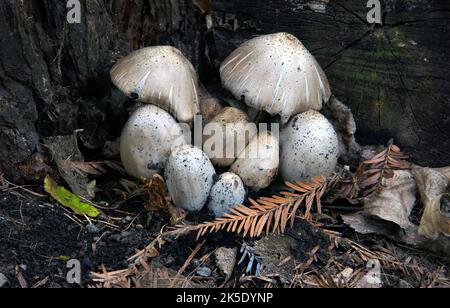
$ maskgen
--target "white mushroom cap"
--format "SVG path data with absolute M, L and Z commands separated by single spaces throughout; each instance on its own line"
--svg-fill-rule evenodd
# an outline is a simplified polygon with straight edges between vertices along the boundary
M 331 94 L 329 83 L 326 76 L 316 60 L 298 39 L 289 33 L 278 33 L 258 37 L 246 42 L 233 52 L 223 63 L 220 70 L 223 86 L 229 90 L 237 99 L 244 99 L 247 105 L 258 110 L 264 110 L 272 115 L 280 114 L 285 124 L 291 116 L 311 109 L 320 111 L 323 101 L 327 102 L 330 98 Z
M 176 206 L 183 208 L 189 211 L 199 211 L 203 208 L 207 201 L 209 194 L 214 182 L 215 170 L 212 164 L 204 152 L 197 148 L 190 145 L 184 145 L 173 151 L 167 163 L 165 171 L 165 177 L 168 189 L 173 201 Z
M 114 85 L 127 95 L 136 99 L 142 102 L 156 105 L 167 111 L 181 122 L 191 122 L 196 114 L 200 113 L 198 90 L 198 77 L 192 65 L 177 48 L 169 46 L 159 46 L 155 47 L 150 47 L 138 50 L 132 53 L 118 62 L 111 71 L 111 77 Z
M 142 177 L 149 178 L 152 174 L 160 171 L 164 168 L 173 148 L 186 143 L 183 136 L 181 127 L 172 116 L 165 111 L 153 105 L 146 105 L 136 110 L 131 116 L 123 129 L 120 141 L 120 151 L 121 157 L 125 170 L 132 176 L 138 178 Z
M 277 176 L 279 165 L 279 141 L 269 132 L 260 132 L 249 144 L 245 150 L 239 154 L 238 158 L 231 167 L 231 171 L 240 176 L 244 183 L 255 191 L 258 191 L 268 187 Z
M 328 176 L 335 170 L 338 158 L 338 137 L 331 123 L 320 113 L 316 111 L 308 111 L 293 117 L 286 127 L 282 129 L 280 136 L 281 142 L 280 174 L 283 180 L 291 182 L 297 180 L 310 181 L 313 177 L 321 175 Z
M 230 172 L 222 174 L 212 188 L 210 194 L 210 200 L 208 204 L 208 208 L 214 213 L 216 217 L 222 217 L 226 213 L 230 213 L 231 208 L 237 205 L 242 205 L 245 200 L 246 192 L 244 184 L 239 176 Z
M 203 149 L 214 164 L 220 167 L 228 167 L 232 165 L 238 156 L 255 136 L 257 133 L 257 126 L 249 122 L 247 115 L 242 111 L 233 107 L 226 107 L 216 116 L 210 121 L 205 128 L 204 145 Z M 217 145 L 214 141 L 218 141 Z M 207 134 L 212 133 L 212 136 Z

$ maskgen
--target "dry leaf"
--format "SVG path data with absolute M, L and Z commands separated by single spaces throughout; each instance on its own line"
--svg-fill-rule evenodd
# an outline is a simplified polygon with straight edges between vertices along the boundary
M 370 215 L 375 216 L 383 220 L 392 222 L 405 229 L 410 225 L 409 217 L 416 201 L 416 184 L 412 173 L 408 171 L 397 170 L 391 179 L 383 179 L 383 189 L 366 203 L 363 211 Z
M 450 216 L 446 215 L 441 211 L 441 207 L 445 206 L 450 209 L 450 194 L 446 194 L 437 197 L 425 206 L 425 209 L 421 221 L 419 230 L 419 234 L 424 236 L 428 238 L 436 240 L 441 233 L 447 236 L 450 236 Z

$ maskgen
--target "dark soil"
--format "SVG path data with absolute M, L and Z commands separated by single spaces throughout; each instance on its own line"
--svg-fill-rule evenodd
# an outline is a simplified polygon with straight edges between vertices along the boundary
M 124 269 L 130 265 L 125 261 L 137 251 L 147 246 L 170 218 L 164 213 L 147 213 L 142 206 L 144 200 L 137 200 L 121 207 L 120 211 L 109 211 L 108 216 L 113 218 L 108 221 L 116 226 L 118 230 L 101 223 L 95 223 L 98 232 L 89 232 L 85 224 L 81 226 L 68 217 L 75 217 L 48 197 L 36 197 L 25 192 L 14 189 L 14 193 L 4 190 L 0 195 L 0 272 L 8 278 L 8 287 L 18 288 L 23 287 L 19 280 L 21 274 L 29 288 L 41 282 L 40 287 L 63 288 L 73 288 L 94 286 L 90 272 L 101 272 L 103 264 L 108 271 Z M 293 279 L 293 268 L 311 258 L 310 252 L 316 247 L 320 246 L 310 270 L 319 273 L 331 270 L 332 261 L 337 261 L 344 266 L 365 270 L 365 261 L 355 257 L 345 245 L 330 251 L 331 239 L 320 230 L 313 228 L 306 222 L 298 222 L 293 229 L 289 229 L 285 236 L 273 235 L 263 240 L 250 240 L 246 243 L 257 248 L 266 260 L 274 268 L 268 268 L 277 278 L 278 286 L 286 285 L 286 280 Z M 360 237 L 349 230 L 345 234 L 353 240 L 377 251 L 388 248 L 399 262 L 405 262 L 405 269 L 412 262 L 417 262 L 420 274 L 403 270 L 397 265 L 383 264 L 383 279 L 385 287 L 401 287 L 405 286 L 418 287 L 426 285 L 430 279 L 427 275 L 435 272 L 443 266 L 448 265 L 448 261 L 430 254 L 391 243 L 380 237 L 368 236 Z M 239 247 L 244 240 L 227 233 L 219 233 L 205 237 L 205 243 L 185 271 L 186 276 L 195 273 L 199 266 L 205 266 L 211 269 L 211 274 L 206 280 L 209 286 L 218 286 L 225 282 L 224 275 L 217 268 L 213 258 L 200 259 L 220 247 Z M 193 234 L 166 243 L 160 250 L 160 256 L 153 260 L 176 272 L 181 268 L 193 250 L 199 243 Z M 77 259 L 82 263 L 82 284 L 71 284 L 67 282 L 67 259 Z M 236 265 L 235 272 L 236 279 L 230 281 L 228 286 L 241 286 L 239 279 L 246 265 Z M 277 264 L 288 256 L 292 256 L 292 260 L 281 267 Z M 207 213 L 187 218 L 208 219 Z M 261 287 L 265 284 L 253 283 L 246 286 Z M 42 188 L 34 186 L 33 190 L 43 194 Z

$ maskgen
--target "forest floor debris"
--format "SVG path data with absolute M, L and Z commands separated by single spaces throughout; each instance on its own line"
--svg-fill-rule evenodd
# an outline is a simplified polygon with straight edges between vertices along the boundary
M 339 213 L 365 211 L 360 205 L 351 203 L 344 196 L 358 197 L 360 193 L 357 189 L 365 185 L 369 190 L 378 191 L 382 188 L 405 204 L 405 211 L 394 217 L 391 224 L 404 233 L 411 232 L 404 224 L 405 217 L 416 218 L 416 230 L 420 221 L 410 185 L 397 185 L 399 180 L 409 181 L 411 172 L 400 170 L 385 178 L 373 169 L 373 164 L 389 161 L 389 153 L 369 156 L 362 182 L 360 178 L 342 182 L 317 180 L 315 184 L 298 182 L 289 188 L 305 193 L 304 208 L 300 215 L 281 212 L 277 228 L 267 236 L 256 236 L 262 228 L 255 222 L 241 228 L 253 237 L 243 239 L 239 236 L 208 224 L 198 224 L 203 221 L 211 221 L 212 217 L 205 212 L 198 215 L 174 212 L 170 201 L 166 198 L 164 181 L 158 176 L 142 183 L 126 180 L 120 174 L 112 180 L 110 174 L 102 172 L 95 173 L 98 185 L 98 206 L 103 214 L 95 219 L 79 215 L 64 207 L 45 194 L 42 186 L 19 186 L 0 178 L 0 244 L 5 248 L 0 253 L 0 271 L 8 282 L 3 286 L 22 287 L 110 287 L 119 288 L 162 287 L 238 287 L 242 288 L 261 287 L 333 287 L 450 287 L 449 269 L 450 259 L 443 254 L 437 255 L 381 232 L 355 232 L 344 223 L 352 224 L 347 214 L 342 221 Z M 79 260 L 82 268 L 81 284 L 70 284 L 66 278 L 68 260 Z M 298 196 L 292 192 L 281 197 L 260 198 L 253 202 L 253 211 L 274 202 L 286 202 L 289 196 Z M 322 187 L 338 190 L 343 197 L 332 202 L 314 203 L 323 196 Z M 403 166 L 401 160 L 389 162 L 397 166 Z M 418 191 L 424 191 L 422 182 L 418 181 Z M 403 157 L 396 148 L 391 147 L 398 157 Z M 181 222 L 187 223 L 180 227 L 170 227 Z M 196 239 L 199 229 L 204 236 Z M 288 225 L 292 218 L 296 224 Z M 438 243 L 449 242 L 445 239 Z M 380 216 L 379 221 L 387 217 Z

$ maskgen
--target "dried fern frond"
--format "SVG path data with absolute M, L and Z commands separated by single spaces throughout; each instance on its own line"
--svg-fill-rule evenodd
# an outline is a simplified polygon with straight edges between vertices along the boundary
M 383 151 L 370 160 L 363 162 L 361 172 L 359 186 L 364 197 L 369 197 L 381 190 L 383 186 L 383 179 L 392 177 L 395 170 L 402 170 L 411 168 L 411 164 L 403 160 L 410 158 L 408 157 L 410 156 L 402 152 L 398 146 L 391 144 Z
M 172 204 L 171 199 L 168 192 L 166 184 L 162 176 L 158 174 L 154 174 L 151 178 L 147 179 L 143 178 L 144 189 L 147 191 L 148 197 L 148 201 L 144 205 L 145 209 L 149 211 L 167 211 L 170 215 L 170 223 L 172 226 L 180 223 L 186 218 L 187 212 L 183 209 L 176 207 Z
M 104 161 L 88 162 L 80 161 L 60 160 L 59 165 L 66 170 L 72 170 L 77 173 L 83 176 L 87 175 L 91 175 L 98 176 L 107 173 L 106 167 L 119 172 L 125 175 L 125 170 L 118 163 L 111 161 Z
M 149 179 L 142 178 L 143 186 L 146 191 L 147 191 L 148 195 L 148 201 L 144 205 L 147 210 L 168 210 L 171 205 L 167 190 L 166 185 L 163 178 L 159 174 L 155 174 Z
M 328 182 L 324 176 L 320 176 L 315 178 L 309 183 L 298 181 L 295 183 L 286 183 L 287 187 L 293 190 L 293 192 L 282 192 L 278 195 L 270 197 L 262 197 L 256 200 L 249 199 L 249 206 L 239 205 L 231 209 L 231 213 L 226 214 L 222 217 L 210 222 L 203 223 L 190 228 L 198 231 L 197 239 L 209 232 L 211 233 L 223 230 L 244 235 L 242 236 L 259 237 L 264 231 L 267 234 L 274 232 L 284 233 L 289 222 L 291 226 L 293 226 L 297 212 L 303 204 L 305 209 L 304 219 L 310 220 L 313 205 L 316 204 L 317 210 L 320 214 L 322 209 L 321 200 L 327 190 Z
M 399 147 L 391 143 L 386 149 L 377 154 L 371 159 L 363 162 L 351 179 L 343 181 L 342 184 L 336 194 L 347 199 L 353 200 L 359 197 L 370 197 L 379 192 L 383 187 L 383 179 L 389 178 L 393 176 L 395 170 L 403 170 L 411 168 L 411 164 L 404 160 L 411 157 L 407 154 L 402 152 Z

